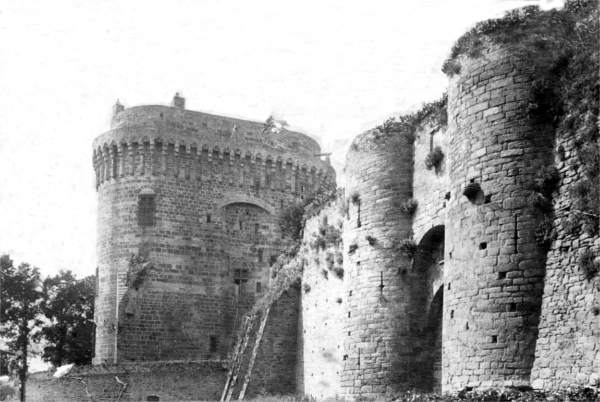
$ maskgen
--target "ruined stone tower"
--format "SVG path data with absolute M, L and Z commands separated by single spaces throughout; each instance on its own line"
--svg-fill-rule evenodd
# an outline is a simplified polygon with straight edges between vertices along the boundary
M 336 175 L 328 161 L 321 160 L 319 145 L 307 135 L 286 130 L 276 133 L 266 130 L 264 124 L 185 110 L 185 99 L 176 95 L 171 106 L 140 106 L 126 109 L 118 103 L 114 106 L 111 130 L 95 139 L 93 157 L 98 195 L 98 287 L 95 316 L 97 328 L 94 364 L 142 361 L 222 359 L 227 357 L 235 327 L 245 312 L 269 285 L 269 262 L 271 255 L 277 255 L 289 242 L 279 228 L 278 217 L 283 208 L 299 201 L 318 188 L 334 188 Z M 138 253 L 138 264 L 133 271 L 128 261 L 132 253 Z

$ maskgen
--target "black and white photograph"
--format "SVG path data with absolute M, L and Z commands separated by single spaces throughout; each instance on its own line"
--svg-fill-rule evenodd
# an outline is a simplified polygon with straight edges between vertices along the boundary
M 596 0 L 397 0 L 3 0 L 0 9 L 0 401 L 43 402 L 241 401 L 256 402 L 600 402 L 600 3 Z

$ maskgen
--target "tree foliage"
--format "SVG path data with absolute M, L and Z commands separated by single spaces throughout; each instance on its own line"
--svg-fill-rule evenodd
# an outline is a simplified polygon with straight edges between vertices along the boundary
M 48 344 L 44 349 L 43 359 L 57 367 L 69 363 L 74 363 L 79 365 L 91 363 L 92 356 L 94 325 L 93 320 L 94 308 L 95 276 L 89 276 L 78 281 L 70 271 L 61 271 L 58 275 L 46 278 L 43 283 L 43 294 L 42 309 L 44 314 L 48 319 L 50 323 L 42 328 L 43 335 Z
M 0 321 L 2 325 L 0 335 L 6 342 L 8 348 L 7 355 L 9 367 L 17 372 L 21 383 L 21 401 L 25 401 L 28 367 L 28 359 L 31 344 L 39 342 L 41 335 L 40 327 L 42 323 L 40 319 L 42 299 L 41 279 L 39 269 L 23 262 L 16 268 L 8 255 L 3 255 L 0 259 L 1 300 L 0 311 Z

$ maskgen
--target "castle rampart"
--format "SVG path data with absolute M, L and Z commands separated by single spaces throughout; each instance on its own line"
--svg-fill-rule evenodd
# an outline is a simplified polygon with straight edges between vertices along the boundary
M 525 52 L 516 45 L 500 47 L 490 45 L 486 54 L 478 59 L 461 59 L 461 74 L 450 81 L 448 107 L 450 137 L 448 142 L 449 172 L 452 196 L 448 204 L 445 263 L 443 386 L 445 390 L 473 387 L 497 387 L 507 385 L 528 385 L 534 357 L 544 280 L 546 251 L 535 242 L 534 232 L 540 218 L 527 199 L 535 188 L 536 173 L 544 166 L 551 165 L 552 131 L 548 122 L 529 115 L 525 105 L 532 100 L 531 85 L 535 76 L 546 73 L 547 60 Z

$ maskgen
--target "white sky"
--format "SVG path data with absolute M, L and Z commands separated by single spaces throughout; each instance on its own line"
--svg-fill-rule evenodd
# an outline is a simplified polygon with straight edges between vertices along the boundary
M 440 98 L 447 81 L 439 69 L 456 39 L 478 21 L 502 15 L 502 11 L 524 4 L 539 4 L 537 0 L 521 1 L 504 0 L 274 1 L 192 0 L 134 1 L 126 0 L 48 1 L 3 0 L 0 7 L 0 254 L 7 253 L 18 263 L 25 261 L 41 268 L 43 275 L 55 274 L 61 269 L 70 269 L 80 277 L 95 273 L 95 219 L 96 199 L 91 158 L 93 138 L 109 129 L 110 110 L 117 98 L 127 107 L 143 104 L 169 104 L 175 92 L 183 94 L 188 109 L 262 121 L 272 114 L 321 141 L 324 151 L 332 151 L 338 164 L 343 162 L 348 140 L 395 114 L 415 110 L 423 103 Z M 558 4 L 560 0 L 540 0 L 542 6 Z

